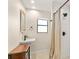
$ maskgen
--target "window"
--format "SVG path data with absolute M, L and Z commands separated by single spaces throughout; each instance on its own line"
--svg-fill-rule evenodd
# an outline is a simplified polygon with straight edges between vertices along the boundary
M 38 27 L 37 31 L 40 32 L 48 32 L 48 21 L 43 19 L 39 19 L 38 22 L 37 29 Z

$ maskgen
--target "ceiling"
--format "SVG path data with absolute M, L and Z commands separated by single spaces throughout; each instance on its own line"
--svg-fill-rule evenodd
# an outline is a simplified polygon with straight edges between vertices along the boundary
M 47 11 L 51 12 L 51 7 L 53 10 L 54 11 L 55 10 L 63 4 L 66 0 L 21 0 L 21 1 L 25 8 L 34 9 L 38 10 Z
M 54 12 L 59 9 L 60 6 L 61 8 L 61 4 L 62 5 L 68 0 L 53 0 L 52 7 L 52 11 Z

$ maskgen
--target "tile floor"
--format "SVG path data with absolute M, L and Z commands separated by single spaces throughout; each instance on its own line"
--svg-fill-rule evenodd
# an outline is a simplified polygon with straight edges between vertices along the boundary
M 37 52 L 31 53 L 31 59 L 49 59 L 49 51 L 41 51 Z

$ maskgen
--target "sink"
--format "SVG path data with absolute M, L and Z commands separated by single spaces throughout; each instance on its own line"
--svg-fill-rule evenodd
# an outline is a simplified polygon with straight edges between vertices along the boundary
M 22 41 L 21 39 L 20 44 L 31 44 L 32 43 L 37 39 L 33 38 L 26 38 L 25 42 L 23 39 Z

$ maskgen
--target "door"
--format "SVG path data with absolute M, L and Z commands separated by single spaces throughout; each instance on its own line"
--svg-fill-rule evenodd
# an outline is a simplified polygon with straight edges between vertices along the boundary
M 70 51 L 70 8 L 69 10 L 70 6 L 69 8 L 69 2 L 67 2 L 66 5 L 65 5 L 60 9 L 60 13 L 61 27 L 61 59 L 69 59 Z

